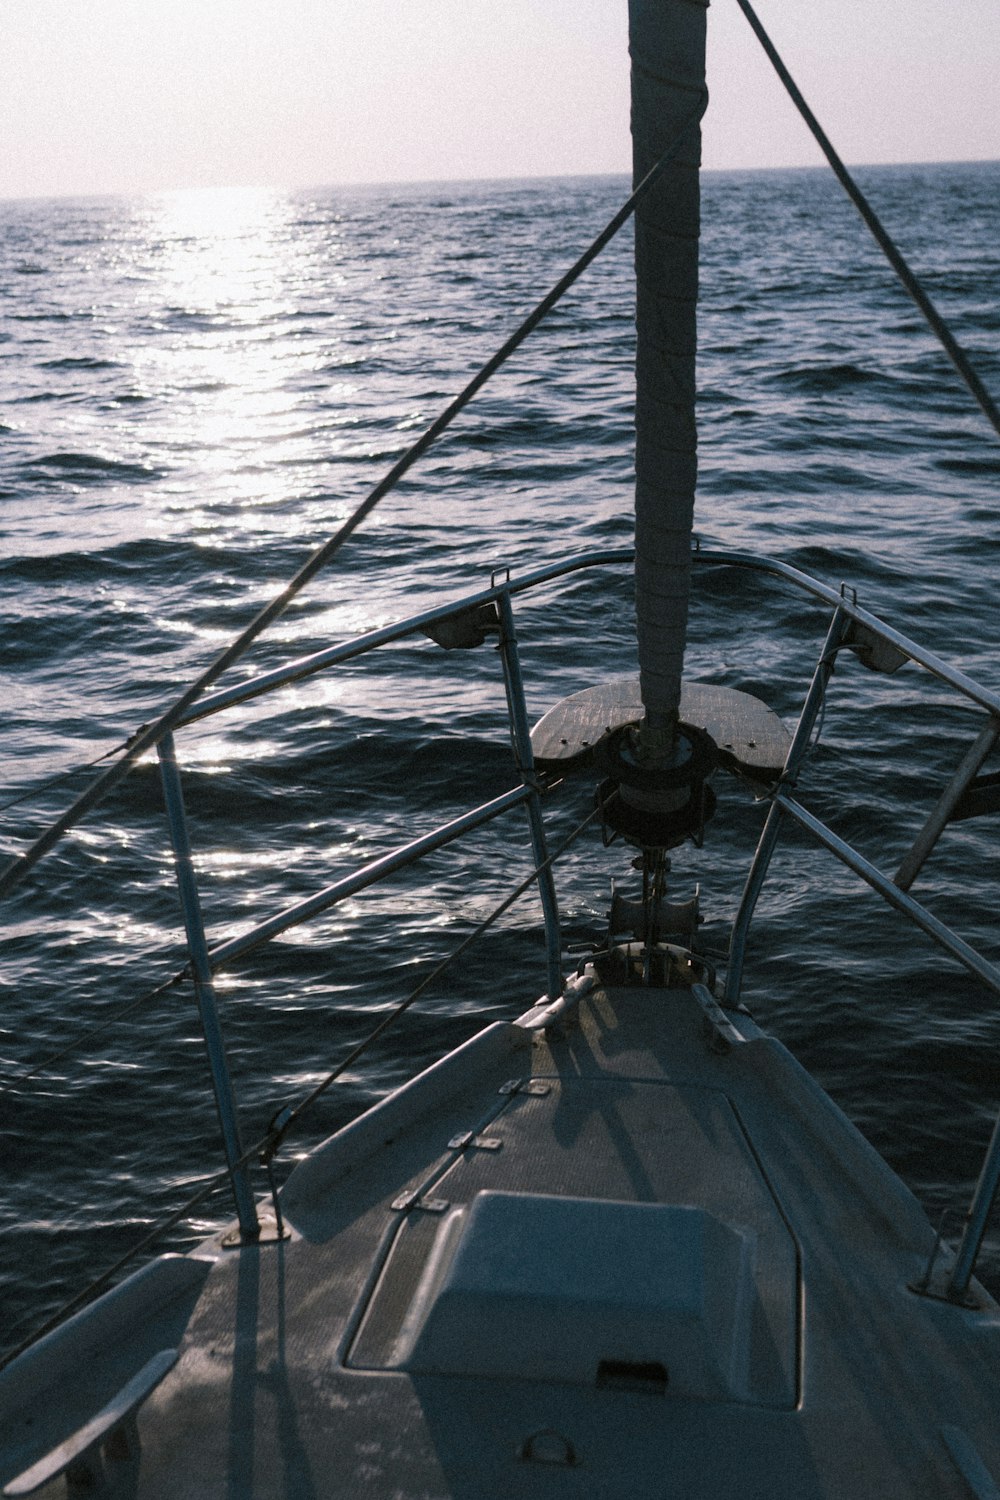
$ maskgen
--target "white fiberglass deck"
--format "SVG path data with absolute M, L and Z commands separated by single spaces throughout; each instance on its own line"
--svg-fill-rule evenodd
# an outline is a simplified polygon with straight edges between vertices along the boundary
M 159 1382 L 138 1408 L 138 1440 L 114 1443 L 96 1493 L 163 1497 L 496 1496 L 762 1497 L 991 1497 L 1000 1471 L 1000 1443 L 990 1397 L 1000 1365 L 1000 1312 L 985 1296 L 973 1310 L 913 1294 L 934 1237 L 917 1203 L 788 1054 L 739 1015 L 714 1032 L 692 991 L 594 988 L 555 1036 L 498 1024 L 320 1149 L 293 1173 L 282 1199 L 294 1237 L 283 1245 L 224 1252 L 212 1241 L 196 1260 L 167 1257 L 0 1376 L 0 1477 L 8 1484 L 99 1415 L 146 1367 Z M 64 1476 L 36 1493 L 65 1494 Z

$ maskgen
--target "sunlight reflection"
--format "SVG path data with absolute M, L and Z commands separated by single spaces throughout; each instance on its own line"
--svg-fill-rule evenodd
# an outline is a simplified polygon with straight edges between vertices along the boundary
M 288 846 L 271 849 L 257 850 L 243 848 L 200 852 L 196 857 L 196 864 L 199 870 L 214 873 L 221 878 L 229 878 L 254 871 L 270 869 L 291 870 L 310 858 L 314 851 L 306 846 Z
M 162 191 L 150 200 L 161 207 L 164 217 L 176 233 L 204 238 L 239 235 L 249 228 L 254 229 L 278 201 L 277 194 L 269 187 L 209 187 Z
M 200 189 L 160 194 L 151 204 L 157 238 L 156 269 L 167 312 L 206 320 L 185 332 L 210 331 L 212 315 L 236 316 L 258 328 L 263 319 L 289 309 L 288 206 L 278 194 L 266 189 Z M 230 383 L 229 371 L 218 371 L 224 383 Z
M 150 315 L 159 322 L 161 337 L 147 348 L 152 368 L 139 372 L 157 389 L 170 393 L 170 423 L 164 443 L 176 466 L 196 465 L 203 493 L 194 497 L 187 482 L 171 496 L 170 509 L 183 513 L 187 527 L 216 532 L 219 519 L 204 512 L 205 491 L 225 490 L 227 525 L 255 532 L 261 529 L 258 509 L 288 500 L 289 467 L 308 456 L 308 424 L 303 424 L 295 382 L 305 356 L 295 340 L 284 335 L 299 309 L 309 279 L 294 225 L 294 207 L 285 196 L 263 187 L 170 191 L 148 200 L 149 236 L 155 248 L 147 290 Z M 274 462 L 277 447 L 282 449 L 282 466 Z

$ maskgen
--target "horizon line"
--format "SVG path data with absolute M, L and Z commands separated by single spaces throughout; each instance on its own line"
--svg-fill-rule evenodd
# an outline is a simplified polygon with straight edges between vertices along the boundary
M 194 184 L 128 189 L 112 189 L 78 192 L 0 193 L 0 203 L 84 202 L 116 199 L 135 200 L 173 194 L 253 191 L 290 194 L 325 192 L 340 189 L 388 189 L 522 183 L 592 179 L 596 178 L 630 180 L 629 172 L 624 169 L 615 171 L 550 172 L 471 177 L 428 177 L 372 179 L 350 178 L 311 184 L 272 183 L 252 180 L 212 184 Z M 853 171 L 1000 165 L 1000 156 L 907 161 L 847 163 Z M 825 162 L 763 166 L 701 167 L 701 176 L 743 175 L 797 172 L 831 173 Z

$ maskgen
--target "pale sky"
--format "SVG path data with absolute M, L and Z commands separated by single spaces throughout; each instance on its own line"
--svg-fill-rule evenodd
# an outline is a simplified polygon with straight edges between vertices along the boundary
M 135 192 L 199 186 L 258 185 L 318 187 L 329 183 L 622 172 L 629 167 L 627 0 L 0 0 L 0 197 Z M 844 159 L 851 163 L 1000 159 L 1000 0 L 757 0 L 757 11 Z M 704 162 L 710 168 L 815 164 L 820 158 L 733 0 L 713 0 L 709 15 L 709 83 L 712 101 L 704 129 Z

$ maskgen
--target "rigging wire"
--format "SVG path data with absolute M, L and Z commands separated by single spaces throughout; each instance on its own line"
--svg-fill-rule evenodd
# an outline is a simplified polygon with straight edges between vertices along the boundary
M 168 709 L 139 732 L 122 758 L 95 780 L 31 847 L 0 871 L 0 898 L 16 888 L 33 867 L 127 772 L 134 761 L 175 727 L 198 697 L 242 656 L 257 637 L 286 610 L 293 599 L 334 556 L 366 518 L 469 403 L 483 385 L 505 363 L 624 225 L 683 145 L 689 131 L 702 118 L 709 100 L 705 88 L 674 140 L 583 253 L 495 353 L 486 361 L 463 389 L 411 445 L 335 533 L 315 550 L 291 580 L 217 657 Z
M 117 1274 L 180 1222 L 231 1178 L 228 1167 L 206 1180 L 201 1189 L 145 1235 L 141 1240 L 71 1299 L 63 1305 L 18 1345 L 0 1356 L 0 1372 L 74 1313 L 84 1307 L 109 1286 Z
M 823 152 L 830 166 L 857 209 L 903 285 L 922 313 L 978 405 L 996 432 L 1000 437 L 1000 411 L 963 349 L 934 305 L 832 145 L 796 84 L 751 5 L 749 0 L 736 0 L 738 4 L 792 100 Z
M 590 813 L 547 858 L 534 868 L 482 922 L 418 984 L 416 988 L 390 1013 L 296 1106 L 287 1106 L 275 1113 L 271 1120 L 269 1142 L 261 1148 L 266 1155 L 273 1156 L 287 1132 L 305 1110 L 327 1090 L 331 1084 L 359 1059 L 367 1049 L 407 1011 L 410 1007 L 440 976 L 444 971 L 499 919 L 524 893 L 575 841 L 597 817 L 601 809 L 598 805 Z
M 374 509 L 536 327 L 620 229 L 678 151 L 688 131 L 702 116 L 707 105 L 706 90 L 675 140 L 592 243 L 521 324 L 394 465 L 332 537 L 318 547 L 285 587 L 160 718 L 94 759 L 56 775 L 0 805 L 1 813 L 125 750 L 126 754 L 88 789 L 35 844 L 0 873 L 0 896 L 9 893 L 65 832 L 125 775 L 133 762 L 176 724 L 200 694 L 236 661 L 338 551 Z M 994 430 L 1000 437 L 1000 411 L 966 355 L 823 131 L 748 0 L 736 1 L 839 181 Z M 256 1157 L 270 1170 L 275 1153 L 300 1117 L 393 1025 L 458 957 L 486 932 L 599 815 L 596 807 L 556 850 L 530 872 L 498 906 L 297 1105 L 284 1107 L 273 1116 L 266 1135 L 239 1158 L 236 1168 Z M 228 1167 L 204 1181 L 198 1191 L 0 1361 L 1 1370 L 111 1283 L 116 1275 L 226 1183 L 231 1174 Z M 183 970 L 116 1013 L 112 1019 L 87 1030 L 75 1043 L 17 1079 L 27 1079 L 181 981 L 188 970 Z
M 190 965 L 186 965 L 167 979 L 116 1010 L 103 1020 L 83 1029 L 70 1043 L 25 1071 L 14 1075 L 2 1086 L 4 1090 L 29 1080 L 49 1070 L 55 1065 L 75 1053 L 104 1034 L 116 1028 L 121 1021 L 190 977 Z
M 576 840 L 596 818 L 601 810 L 598 806 L 537 866 L 527 875 L 481 923 L 417 985 L 415 989 L 387 1016 L 308 1094 L 295 1106 L 286 1106 L 273 1115 L 265 1135 L 252 1146 L 246 1149 L 237 1161 L 204 1181 L 198 1191 L 151 1230 L 134 1246 L 54 1313 L 17 1346 L 0 1356 L 0 1371 L 106 1289 L 120 1272 L 190 1214 L 230 1179 L 232 1174 L 255 1158 L 265 1167 L 273 1191 L 272 1162 L 287 1133 L 309 1107 L 395 1022 L 400 1018 L 440 975 L 501 917 Z
M 32 786 L 5 802 L 0 803 L 0 814 L 29 800 L 87 770 L 91 769 L 118 752 L 129 748 L 136 736 L 145 726 L 141 726 L 126 739 L 114 745 L 93 759 L 68 768 Z
M 81 1030 L 73 1040 L 27 1069 L 12 1075 L 4 1082 L 0 1083 L 0 1093 L 48 1071 L 54 1066 L 117 1027 L 120 1022 L 191 977 L 191 964 L 187 963 L 156 986 L 118 1008 L 101 1020 Z M 221 970 L 235 957 L 244 957 L 246 949 L 237 955 L 214 961 L 210 950 L 209 956 L 213 973 Z M 558 857 L 568 845 L 561 846 L 551 858 Z M 431 980 L 447 965 L 443 964 L 431 977 Z M 538 868 L 545 870 L 547 862 Z M 299 921 L 306 921 L 309 917 L 301 917 Z

